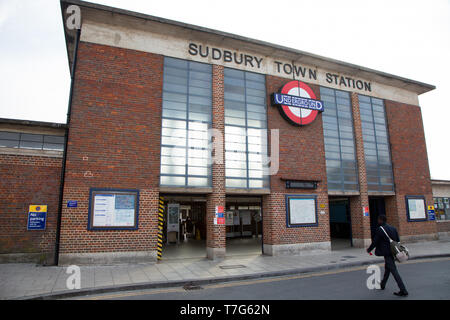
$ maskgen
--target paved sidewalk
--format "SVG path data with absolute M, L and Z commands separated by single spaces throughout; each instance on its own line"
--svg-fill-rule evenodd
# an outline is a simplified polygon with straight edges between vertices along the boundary
M 363 248 L 350 248 L 326 253 L 307 253 L 295 256 L 239 256 L 231 257 L 221 261 L 211 261 L 204 259 L 185 259 L 178 261 L 166 261 L 154 264 L 119 265 L 111 266 L 81 266 L 81 290 L 68 290 L 65 283 L 70 274 L 66 274 L 66 267 L 44 267 L 33 264 L 0 264 L 0 299 L 49 298 L 54 298 L 112 291 L 154 288 L 159 287 L 182 286 L 188 283 L 204 284 L 214 282 L 230 281 L 319 271 L 363 265 L 383 262 L 382 258 L 368 255 Z M 450 256 L 450 239 L 407 244 L 411 254 L 411 259 L 444 256 Z

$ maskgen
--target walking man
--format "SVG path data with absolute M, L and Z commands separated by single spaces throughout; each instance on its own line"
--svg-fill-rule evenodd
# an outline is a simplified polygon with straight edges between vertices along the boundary
M 392 240 L 399 242 L 400 240 L 396 228 L 387 224 L 386 221 L 387 220 L 385 215 L 379 215 L 378 220 L 379 227 L 377 229 L 374 236 L 372 243 L 367 250 L 368 254 L 376 247 L 375 254 L 377 256 L 384 256 L 385 264 L 385 268 L 384 275 L 383 279 L 380 284 L 381 289 L 384 290 L 388 279 L 391 272 L 398 285 L 400 292 L 394 292 L 395 295 L 400 296 L 407 296 L 408 293 L 402 280 L 398 272 L 395 262 L 394 257 L 391 252 L 390 246 L 390 242 L 388 238 L 381 228 L 382 227 Z

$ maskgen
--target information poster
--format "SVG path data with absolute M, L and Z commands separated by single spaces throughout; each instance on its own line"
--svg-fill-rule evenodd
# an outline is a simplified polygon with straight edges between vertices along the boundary
M 428 206 L 428 220 L 433 221 L 436 219 L 435 214 L 435 210 L 434 206 Z
M 226 226 L 232 226 L 233 224 L 233 211 L 227 211 L 226 214 Z
M 408 209 L 409 219 L 412 220 L 422 220 L 426 219 L 426 213 L 425 200 L 422 198 L 409 198 L 407 199 L 408 205 Z
M 215 211 L 214 225 L 225 225 L 226 221 L 225 217 L 224 208 L 223 206 L 216 206 Z
M 242 224 L 245 225 L 251 225 L 251 215 L 249 211 L 243 211 L 242 213 L 241 211 Z
M 45 230 L 46 226 L 47 210 L 47 205 L 30 205 L 29 208 L 28 216 L 27 229 L 30 230 Z
M 233 217 L 233 225 L 240 225 L 240 215 L 239 211 L 235 211 Z
M 137 192 L 132 192 L 128 193 L 124 192 L 109 192 L 102 191 L 98 192 L 94 192 L 91 197 L 91 219 L 90 228 L 137 228 L 137 203 L 138 199 Z
M 316 205 L 316 198 L 287 197 L 288 221 L 288 225 L 291 226 L 313 225 L 317 224 Z
M 170 232 L 179 232 L 179 220 L 180 210 L 180 206 L 181 205 L 172 203 L 173 204 L 168 204 L 168 216 L 167 231 Z

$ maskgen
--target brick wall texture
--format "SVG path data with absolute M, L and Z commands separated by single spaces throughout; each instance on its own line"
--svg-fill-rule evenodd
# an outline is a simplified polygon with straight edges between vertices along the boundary
M 354 196 L 350 197 L 350 214 L 352 238 L 355 239 L 370 239 L 371 235 L 370 230 L 370 217 L 363 216 L 362 211 L 363 207 L 368 207 L 369 205 L 368 191 L 366 171 L 365 155 L 363 139 L 362 126 L 360 115 L 359 100 L 357 93 L 352 93 L 351 96 L 352 111 L 354 131 L 356 157 L 358 169 L 358 179 L 360 192 L 360 196 Z
M 437 223 L 436 222 L 437 232 L 450 232 L 450 221 L 441 221 Z
M 300 127 L 292 125 L 286 121 L 280 113 L 277 107 L 271 105 L 270 94 L 277 92 L 288 80 L 272 76 L 266 76 L 266 83 L 268 107 L 268 129 L 280 129 L 279 158 L 280 164 L 278 174 L 271 176 L 271 194 L 263 197 L 263 231 L 264 243 L 273 245 L 280 244 L 322 242 L 330 240 L 329 229 L 328 200 L 325 157 L 322 120 L 321 113 L 317 116 L 316 120 L 307 126 Z M 316 195 L 319 212 L 324 210 L 325 214 L 318 214 L 318 226 L 312 227 L 301 227 L 287 228 L 286 223 L 286 207 L 285 198 L 286 194 L 299 194 Z M 319 181 L 317 190 L 286 189 L 285 183 L 281 178 L 297 180 L 314 180 Z M 319 100 L 320 97 L 319 86 L 309 85 Z
M 151 251 L 156 249 L 157 220 L 159 189 L 161 115 L 162 95 L 163 56 L 153 54 L 81 42 L 79 48 L 79 58 L 76 73 L 67 155 L 66 178 L 64 192 L 64 203 L 70 200 L 78 200 L 78 208 L 68 208 L 63 205 L 60 254 L 126 251 Z M 87 231 L 88 219 L 89 193 L 90 188 L 140 189 L 139 229 L 131 231 Z
M 61 167 L 62 159 L 46 157 L 14 155 L 0 155 L 0 254 L 21 253 L 34 253 L 43 254 L 45 261 L 53 256 L 59 196 Z M 27 231 L 27 224 L 29 205 L 48 205 L 46 229 L 42 231 Z
M 410 195 L 420 195 L 426 197 L 426 205 L 434 205 L 432 191 L 426 146 L 421 112 L 420 107 L 385 100 L 385 105 L 390 142 L 395 188 L 395 197 L 388 197 L 386 204 L 386 210 L 395 222 L 400 234 L 404 236 L 412 236 L 420 234 L 435 234 L 437 231 L 435 221 L 414 222 L 407 222 L 406 203 L 405 196 Z
M 225 177 L 224 144 L 217 143 L 217 147 L 221 145 L 221 154 L 218 149 L 214 155 L 218 160 L 212 167 L 212 183 L 213 193 L 207 196 L 207 212 L 206 216 L 207 234 L 207 248 L 225 248 L 226 244 L 226 230 L 225 225 L 214 225 L 215 211 L 216 206 L 223 206 L 225 209 Z M 215 65 L 213 68 L 213 85 L 212 83 L 213 97 L 212 126 L 224 136 L 225 125 L 224 108 L 224 67 Z

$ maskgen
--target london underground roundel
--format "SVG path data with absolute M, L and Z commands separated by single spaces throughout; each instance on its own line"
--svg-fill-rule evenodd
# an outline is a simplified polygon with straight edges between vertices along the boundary
M 281 113 L 285 118 L 293 124 L 298 126 L 307 125 L 313 122 L 317 116 L 319 112 L 323 112 L 323 101 L 317 100 L 314 93 L 310 87 L 304 83 L 296 80 L 289 82 L 282 87 L 279 93 L 273 94 L 273 104 L 278 105 Z

